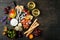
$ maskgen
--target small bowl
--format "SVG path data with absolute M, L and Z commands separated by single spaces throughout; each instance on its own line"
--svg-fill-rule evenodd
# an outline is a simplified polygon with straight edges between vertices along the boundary
M 32 11 L 32 15 L 36 17 L 40 15 L 40 10 L 38 9 L 33 9 Z
M 29 9 L 34 9 L 36 5 L 35 4 L 33 1 L 30 1 L 30 3 L 29 1 L 27 5 Z

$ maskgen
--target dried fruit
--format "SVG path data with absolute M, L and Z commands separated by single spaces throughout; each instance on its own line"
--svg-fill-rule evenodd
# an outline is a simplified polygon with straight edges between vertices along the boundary
M 4 25 L 4 30 L 2 31 L 6 31 L 5 32 L 9 29 L 5 26 Z
M 31 15 L 26 15 L 25 18 L 26 19 L 32 20 L 33 18 L 33 16 Z
M 7 33 L 5 32 L 1 33 L 4 35 Z
M 33 37 L 33 34 L 30 34 L 29 37 L 29 39 L 33 39 L 34 35 Z
M 36 36 L 40 36 L 41 32 L 41 30 L 37 28 L 36 28 L 33 33 L 35 37 Z

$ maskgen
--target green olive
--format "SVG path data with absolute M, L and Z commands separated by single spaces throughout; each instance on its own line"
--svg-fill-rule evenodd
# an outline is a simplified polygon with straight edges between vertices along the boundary
M 16 34 L 14 30 L 8 30 L 7 34 L 9 35 L 6 35 L 10 38 L 14 38 Z

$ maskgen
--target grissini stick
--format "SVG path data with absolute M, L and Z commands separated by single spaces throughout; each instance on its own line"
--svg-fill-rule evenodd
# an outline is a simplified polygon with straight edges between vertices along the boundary
M 30 31 L 30 32 L 26 34 L 26 37 L 28 37 L 28 35 L 32 33 L 33 30 Z
M 33 28 L 27 32 L 26 36 L 27 38 L 29 34 L 31 34 L 36 27 L 40 25 L 38 24 L 37 24 L 33 27 L 35 28 Z
M 33 27 L 29 30 L 27 31 L 30 31 L 34 29 L 38 26 L 40 25 L 36 22 L 36 24 L 32 26 Z
M 27 33 L 31 30 L 35 29 L 39 24 L 37 24 L 37 22 L 32 26 L 30 26 L 32 27 L 27 30 L 28 32 Z
M 28 30 L 30 30 L 31 29 L 33 24 L 38 20 L 36 18 L 35 20 Z M 25 34 L 29 31 L 27 31 L 23 34 Z
M 38 26 L 40 25 L 36 23 L 34 26 L 35 27 L 31 29 L 25 33 L 27 37 L 30 33 L 32 33 L 34 29 Z

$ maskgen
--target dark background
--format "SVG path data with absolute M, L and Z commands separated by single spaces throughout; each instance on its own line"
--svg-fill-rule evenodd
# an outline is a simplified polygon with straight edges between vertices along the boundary
M 24 7 L 28 6 L 26 4 L 30 1 L 34 1 L 36 4 L 36 8 L 37 8 L 41 11 L 41 15 L 38 17 L 36 17 L 40 20 L 38 21 L 42 24 L 38 27 L 42 30 L 43 30 L 42 36 L 35 38 L 33 39 L 36 40 L 60 40 L 60 0 L 15 0 L 17 3 L 17 4 L 21 5 L 19 4 L 26 6 Z M 13 7 L 14 6 L 12 2 L 13 1 L 15 1 L 13 0 L 0 0 L 0 19 L 4 16 L 5 16 L 4 12 L 4 8 L 8 6 L 9 5 L 11 5 Z M 2 35 L 2 32 L 4 27 L 0 22 L 0 40 L 12 40 L 8 38 L 7 37 Z M 20 39 L 16 39 L 17 40 L 30 40 L 28 38 L 24 37 Z M 14 40 L 15 40 L 15 39 L 14 39 Z

